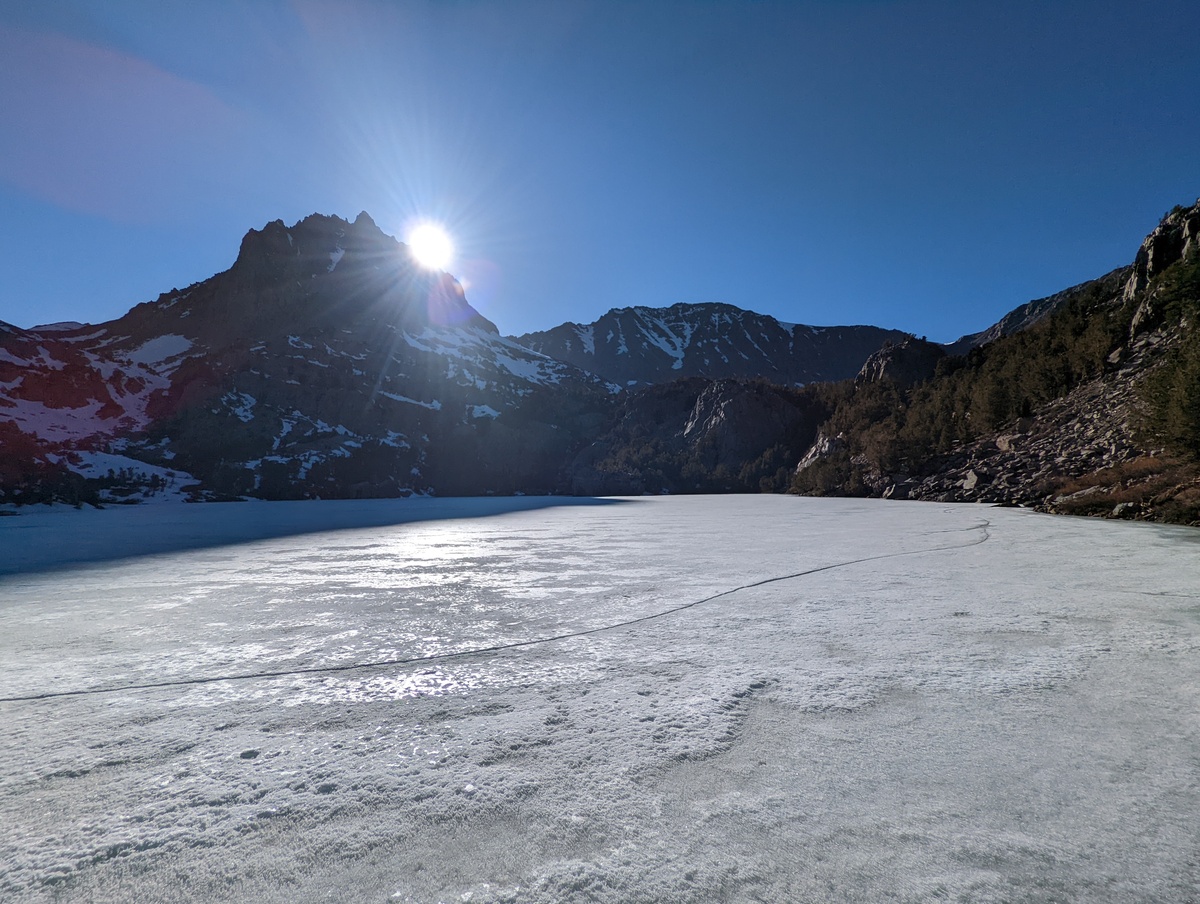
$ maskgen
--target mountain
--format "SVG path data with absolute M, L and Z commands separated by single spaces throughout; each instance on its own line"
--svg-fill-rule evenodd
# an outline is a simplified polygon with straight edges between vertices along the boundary
M 901 342 L 910 334 L 871 326 L 814 327 L 780 322 L 772 317 L 720 303 L 680 304 L 665 308 L 633 307 L 612 309 L 595 322 L 584 325 L 569 322 L 545 331 L 512 337 L 519 344 L 598 375 L 620 386 L 640 386 L 687 377 L 765 379 L 784 386 L 844 379 L 855 375 L 867 357 L 888 341 Z
M 904 380 L 884 367 L 867 367 L 854 383 L 822 390 L 830 414 L 798 463 L 792 487 L 799 492 L 1017 504 L 1047 511 L 1200 523 L 1200 204 L 1171 211 L 1142 243 L 1132 264 L 1015 312 L 988 332 L 997 338 L 960 356 L 934 356 Z M 1032 316 L 1019 330 L 1004 331 L 1024 315 Z
M 1200 202 L 1173 210 L 1143 242 L 1131 265 L 1015 310 L 989 329 L 947 347 L 875 327 L 805 328 L 721 304 L 617 309 L 590 325 L 565 324 L 545 332 L 507 338 L 470 306 L 454 278 L 417 268 L 403 246 L 362 213 L 353 222 L 316 214 L 288 227 L 277 220 L 247 234 L 230 269 L 100 325 L 53 324 L 27 330 L 0 323 L 0 502 L 97 502 L 503 493 L 792 492 L 1018 504 L 1049 511 L 1200 522 Z
M 653 398 L 619 390 L 681 378 L 726 379 L 720 386 L 669 391 L 687 410 L 677 457 L 697 454 L 699 464 L 670 479 L 655 478 L 655 491 L 759 487 L 762 475 L 742 480 L 743 456 L 762 460 L 759 439 L 781 449 L 802 441 L 795 428 L 797 401 L 778 391 L 740 385 L 728 378 L 762 377 L 790 385 L 852 374 L 880 344 L 907 334 L 870 327 L 813 328 L 786 324 L 723 304 L 616 310 L 587 329 L 569 324 L 536 337 L 507 338 L 470 306 L 455 279 L 415 267 L 405 248 L 362 212 L 353 222 L 316 214 L 288 227 L 279 220 L 248 232 L 230 269 L 136 307 L 117 320 L 93 326 L 66 322 L 32 328 L 0 327 L 0 501 L 126 502 L 177 499 L 290 498 L 569 491 L 597 481 L 622 485 L 601 449 L 617 452 Z M 554 335 L 595 336 L 587 356 L 556 349 Z M 718 398 L 721 410 L 704 417 L 691 409 Z M 711 467 L 715 475 L 697 479 L 696 467 Z M 772 459 L 773 480 L 788 468 Z M 717 436 L 724 452 L 710 461 Z M 804 423 L 811 434 L 813 414 L 805 409 Z
M 471 307 L 454 279 L 417 268 L 399 242 L 383 233 L 364 212 L 353 222 L 315 214 L 288 228 L 280 220 L 246 234 L 232 268 L 183 290 L 174 290 L 98 327 L 0 328 L 0 436 L 6 447 L 6 498 L 77 497 L 89 485 L 109 501 L 175 494 L 196 498 L 394 495 L 415 492 L 549 491 L 559 462 L 575 449 L 577 430 L 600 421 L 613 388 L 599 378 L 515 344 Z

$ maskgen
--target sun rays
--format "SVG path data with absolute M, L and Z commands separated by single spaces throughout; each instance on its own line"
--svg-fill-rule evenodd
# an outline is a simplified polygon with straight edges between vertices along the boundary
M 443 227 L 430 221 L 424 221 L 415 225 L 407 232 L 405 240 L 414 261 L 423 268 L 433 270 L 446 270 L 454 260 L 454 243 Z

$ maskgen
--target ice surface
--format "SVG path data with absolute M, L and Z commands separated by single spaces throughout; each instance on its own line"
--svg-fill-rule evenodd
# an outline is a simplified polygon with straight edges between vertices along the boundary
M 0 896 L 6 900 L 203 901 L 1190 901 L 1200 896 L 1200 543 L 1194 530 L 1058 518 L 983 507 L 759 496 L 646 498 L 599 504 L 586 500 L 437 500 L 209 505 L 27 514 L 0 520 L 0 710 Z

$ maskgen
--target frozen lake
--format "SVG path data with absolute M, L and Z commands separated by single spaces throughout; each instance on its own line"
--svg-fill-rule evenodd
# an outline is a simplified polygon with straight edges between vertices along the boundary
M 915 503 L 740 496 L 586 500 L 434 500 L 245 504 L 47 512 L 0 518 L 0 891 L 3 901 L 528 901 L 1183 902 L 1200 900 L 1200 531 L 1044 516 L 1017 510 Z

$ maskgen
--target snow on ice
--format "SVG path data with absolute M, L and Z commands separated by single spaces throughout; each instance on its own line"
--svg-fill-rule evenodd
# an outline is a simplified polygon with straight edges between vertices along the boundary
M 1194 530 L 1041 516 L 1013 509 L 739 495 L 615 500 L 518 499 L 271 503 L 27 512 L 0 520 L 0 710 L 0 891 L 6 901 L 80 900 L 265 901 L 1015 901 L 1112 902 L 1195 900 L 1200 874 L 1200 723 L 1196 718 L 1200 677 L 1200 541 Z

